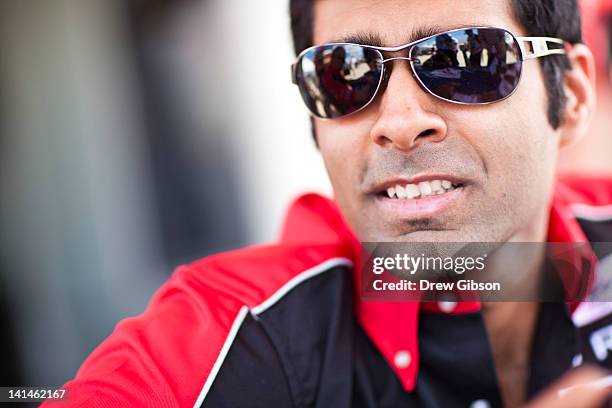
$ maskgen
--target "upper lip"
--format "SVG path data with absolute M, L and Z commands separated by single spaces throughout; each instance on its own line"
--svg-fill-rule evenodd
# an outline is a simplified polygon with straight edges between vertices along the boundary
M 448 180 L 454 185 L 465 185 L 469 181 L 462 177 L 445 173 L 428 173 L 426 174 L 420 174 L 410 177 L 400 176 L 396 176 L 375 184 L 375 185 L 370 191 L 370 193 L 378 194 L 398 185 L 417 184 L 421 182 L 428 181 L 430 182 L 434 180 Z

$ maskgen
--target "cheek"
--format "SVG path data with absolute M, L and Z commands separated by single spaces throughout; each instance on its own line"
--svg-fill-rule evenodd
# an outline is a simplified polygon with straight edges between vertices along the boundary
M 554 166 L 559 137 L 549 124 L 547 115 L 548 103 L 540 69 L 537 61 L 527 61 L 524 65 L 523 75 L 519 86 L 513 95 L 502 102 L 480 107 L 469 107 L 452 113 L 451 123 L 457 125 L 457 133 L 463 134 L 477 150 L 491 176 L 513 180 L 527 173 L 535 175 L 544 173 L 548 174 Z
M 542 190 L 549 182 L 550 176 L 554 170 L 558 146 L 558 135 L 552 128 L 548 120 L 548 102 L 541 72 L 537 61 L 526 61 L 522 79 L 516 93 L 498 106 L 500 113 L 491 116 L 498 119 L 499 144 L 496 156 L 499 161 L 505 163 L 505 173 L 510 180 L 525 186 L 533 186 Z M 495 161 L 490 166 L 495 167 Z
M 487 207 L 497 219 L 507 218 L 517 225 L 528 223 L 545 204 L 551 192 L 558 146 L 558 134 L 550 126 L 547 115 L 547 97 L 537 64 L 528 61 L 518 89 L 511 97 L 500 103 L 460 112 L 453 120 L 461 130 L 459 130 L 479 152 L 486 170 L 487 186 L 485 190 L 486 199 L 481 204 Z
M 337 196 L 350 193 L 352 186 L 357 186 L 367 160 L 369 126 L 361 121 L 354 121 L 338 119 L 332 121 L 316 119 L 315 124 L 318 145 L 334 189 Z

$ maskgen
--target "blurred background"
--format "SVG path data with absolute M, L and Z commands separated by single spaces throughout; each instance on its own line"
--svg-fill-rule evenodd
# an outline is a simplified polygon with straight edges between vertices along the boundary
M 152 294 L 178 265 L 215 252 L 275 239 L 286 206 L 299 192 L 314 191 L 330 194 L 331 190 L 310 133 L 308 117 L 290 80 L 292 56 L 287 1 L 197 0 L 0 0 L 0 368 L 0 385 L 60 385 L 73 376 L 85 356 L 110 333 L 119 319 L 142 312 Z M 562 171 L 612 172 L 612 92 L 610 72 L 612 1 L 584 0 L 586 34 L 598 57 L 600 113 L 589 136 L 563 156 Z

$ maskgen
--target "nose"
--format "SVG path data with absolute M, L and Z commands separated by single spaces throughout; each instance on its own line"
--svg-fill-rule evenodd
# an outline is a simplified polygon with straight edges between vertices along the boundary
M 401 61 L 396 61 L 396 65 L 389 77 L 385 91 L 381 97 L 378 108 L 378 115 L 374 124 L 371 129 L 370 137 L 375 144 L 384 147 L 392 146 L 399 150 L 408 151 L 415 147 L 420 143 L 427 142 L 439 142 L 445 139 L 447 134 L 447 126 L 445 121 L 442 117 L 428 109 L 432 104 L 441 102 L 431 100 L 431 96 L 422 91 L 416 81 Z

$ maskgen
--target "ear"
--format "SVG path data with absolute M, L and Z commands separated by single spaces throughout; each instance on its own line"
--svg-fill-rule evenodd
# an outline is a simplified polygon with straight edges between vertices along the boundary
M 567 101 L 563 115 L 563 120 L 560 130 L 561 136 L 559 145 L 564 146 L 575 142 L 585 135 L 596 107 L 595 80 L 595 64 L 593 55 L 588 47 L 583 44 L 577 44 L 567 48 L 566 54 L 569 59 L 571 65 L 571 69 L 565 72 L 565 81 L 564 85 Z

